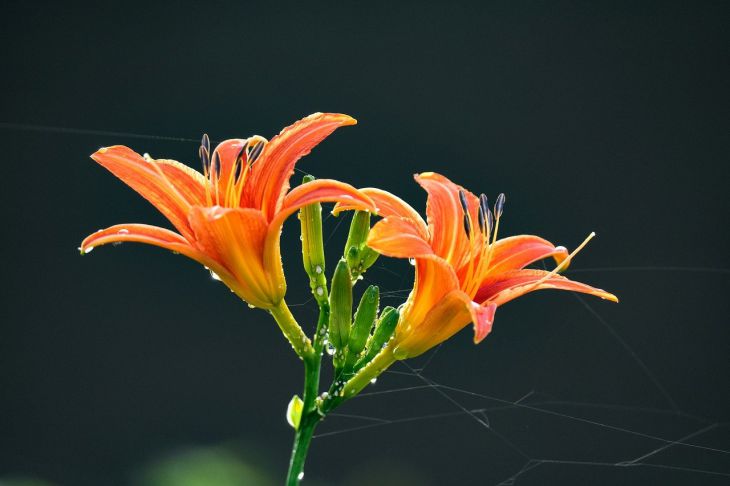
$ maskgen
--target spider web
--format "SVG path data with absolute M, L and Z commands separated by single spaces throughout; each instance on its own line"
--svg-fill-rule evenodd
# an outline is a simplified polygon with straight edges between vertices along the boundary
M 377 382 L 328 417 L 313 437 L 316 444 L 344 435 L 374 429 L 382 429 L 381 434 L 409 424 L 447 423 L 464 419 L 471 420 L 474 444 L 485 441 L 485 435 L 513 457 L 518 466 L 496 481 L 484 483 L 503 486 L 545 481 L 541 475 L 548 467 L 571 468 L 581 467 L 627 471 L 631 474 L 649 470 L 655 473 L 652 480 L 667 481 L 679 472 L 692 483 L 710 481 L 714 484 L 726 484 L 730 479 L 730 422 L 722 419 L 700 416 L 685 411 L 658 376 L 609 320 L 581 295 L 573 294 L 575 306 L 585 312 L 592 325 L 601 330 L 600 339 L 614 343 L 621 359 L 630 361 L 636 371 L 648 381 L 654 393 L 661 397 L 662 406 L 648 407 L 638 403 L 623 404 L 572 400 L 536 387 L 528 387 L 518 396 L 508 397 L 495 394 L 488 385 L 477 387 L 452 385 L 454 376 L 438 378 L 439 359 L 444 357 L 443 349 L 453 343 L 443 343 L 417 359 L 399 362 L 379 378 Z M 724 279 L 730 273 L 730 269 L 674 266 L 585 267 L 568 273 L 608 272 L 624 274 L 679 273 L 699 277 L 712 274 Z M 367 274 L 364 281 L 380 282 L 378 275 L 387 276 L 394 285 L 388 290 L 381 291 L 381 305 L 398 305 L 407 299 L 412 273 L 394 271 L 380 260 Z M 1 129 L 52 132 L 74 135 L 101 135 L 197 143 L 195 139 L 84 129 L 9 123 L 0 123 Z M 550 434 L 551 430 L 561 430 L 578 449 L 611 436 L 610 447 L 577 451 L 567 455 L 551 451 L 566 446 L 560 439 Z M 325 238 L 327 242 L 342 233 L 344 218 L 339 218 Z M 313 298 L 289 304 L 315 314 Z M 414 404 L 399 414 L 393 402 Z M 528 432 L 518 424 L 538 424 Z M 544 439 L 537 432 L 548 435 Z

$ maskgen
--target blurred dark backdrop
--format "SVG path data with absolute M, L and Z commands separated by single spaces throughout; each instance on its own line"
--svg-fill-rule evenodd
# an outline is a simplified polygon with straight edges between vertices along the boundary
M 340 411 L 388 419 L 421 419 L 316 439 L 306 469 L 309 484 L 499 484 L 535 460 L 549 460 L 517 477 L 516 484 L 727 484 L 730 467 L 730 451 L 728 365 L 728 101 L 729 65 L 726 2 L 542 2 L 301 4 L 216 2 L 79 5 L 12 1 L 3 5 L 0 138 L 4 147 L 2 319 L 0 345 L 0 478 L 37 478 L 59 485 L 125 485 L 153 481 L 149 468 L 197 453 L 230 457 L 279 485 L 284 477 L 292 434 L 284 419 L 286 403 L 301 387 L 300 366 L 268 315 L 247 309 L 196 264 L 148 246 L 105 247 L 82 259 L 76 249 L 85 234 L 120 221 L 166 224 L 153 208 L 87 157 L 100 146 L 122 143 L 136 150 L 197 165 L 195 142 L 50 131 L 41 125 L 196 139 L 205 131 L 215 139 L 273 134 L 294 120 L 317 110 L 351 113 L 360 124 L 337 132 L 298 165 L 312 174 L 395 191 L 421 209 L 425 198 L 410 176 L 417 171 L 437 170 L 477 192 L 509 196 L 502 234 L 534 233 L 573 248 L 593 229 L 600 235 L 575 261 L 573 276 L 619 294 L 620 305 L 589 300 L 590 310 L 571 294 L 546 292 L 500 308 L 492 336 L 475 348 L 467 330 L 441 348 L 422 373 L 439 383 L 510 401 L 532 392 L 523 402 L 555 413 L 516 407 L 486 412 L 496 436 L 430 388 L 354 400 Z M 296 222 L 284 234 L 291 304 L 309 299 L 301 271 Z M 408 264 L 380 260 L 407 279 L 377 267 L 368 276 L 388 291 L 408 289 Z M 708 430 L 686 441 L 701 447 L 671 446 L 644 461 L 665 467 L 611 467 L 668 445 L 648 436 L 678 440 L 707 426 Z M 424 384 L 411 377 L 392 374 L 381 378 L 371 391 Z M 469 409 L 497 407 L 501 403 L 449 390 L 454 399 Z M 334 261 L 345 237 L 335 218 L 326 221 Z M 365 423 L 333 416 L 320 432 L 333 432 Z M 308 327 L 314 316 L 311 304 L 295 308 Z M 527 459 L 506 445 L 500 435 L 524 451 Z M 398 305 L 406 296 L 400 292 L 385 302 Z M 203 473 L 201 484 L 219 484 Z

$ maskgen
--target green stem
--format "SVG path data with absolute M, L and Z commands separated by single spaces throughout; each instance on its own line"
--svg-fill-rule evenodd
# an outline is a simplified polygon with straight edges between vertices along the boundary
M 351 398 L 356 395 L 371 382 L 374 378 L 376 378 L 392 364 L 397 361 L 392 352 L 392 346 L 386 346 L 380 353 L 373 358 L 373 360 L 360 370 L 347 382 L 342 391 L 342 397 L 343 401 Z
M 286 484 L 290 486 L 296 486 L 299 482 L 312 438 L 315 427 L 324 417 L 317 406 L 322 354 L 327 325 L 329 320 L 329 304 L 325 301 L 319 303 L 319 317 L 311 353 L 304 358 L 304 365 L 305 369 L 302 414 L 295 436 Z
M 311 341 L 302 330 L 295 319 L 284 300 L 282 300 L 276 306 L 271 308 L 270 312 L 276 321 L 282 331 L 291 344 L 296 353 L 305 361 L 314 353 Z
M 288 486 L 297 486 L 303 475 L 303 471 L 305 462 L 315 427 L 322 417 L 316 412 L 313 414 L 303 415 L 295 436 L 286 484 Z

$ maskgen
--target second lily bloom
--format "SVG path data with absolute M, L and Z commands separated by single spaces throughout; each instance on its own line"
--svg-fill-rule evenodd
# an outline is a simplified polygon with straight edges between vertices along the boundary
M 556 246 L 538 236 L 524 235 L 496 239 L 504 201 L 503 196 L 499 197 L 492 213 L 484 196 L 480 198 L 441 175 L 429 172 L 416 175 L 415 179 L 428 193 L 427 222 L 407 203 L 387 192 L 372 188 L 362 189 L 375 203 L 383 219 L 372 228 L 367 245 L 384 255 L 411 259 L 416 268 L 414 288 L 403 308 L 395 334 L 388 348 L 394 359 L 404 359 L 416 356 L 449 338 L 469 323 L 474 322 L 474 342 L 479 342 L 490 333 L 497 307 L 528 292 L 541 289 L 560 289 L 585 293 L 616 302 L 614 294 L 559 276 L 558 272 L 524 268 L 534 262 L 552 256 L 562 270 L 572 258 L 565 248 Z M 349 209 L 346 203 L 336 209 Z

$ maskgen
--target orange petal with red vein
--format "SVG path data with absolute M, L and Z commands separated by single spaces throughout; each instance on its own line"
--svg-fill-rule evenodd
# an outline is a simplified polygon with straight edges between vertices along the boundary
M 478 199 L 470 192 L 462 187 L 455 184 L 445 177 L 436 173 L 429 172 L 415 175 L 415 180 L 428 192 L 427 209 L 427 219 L 433 248 L 438 255 L 457 266 L 462 264 L 469 246 L 469 239 L 463 227 L 464 213 L 459 198 L 459 191 L 464 191 L 473 221 L 476 222 L 476 211 L 478 207 Z
M 186 256 L 198 262 L 212 270 L 222 278 L 226 276 L 227 270 L 207 255 L 194 247 L 180 235 L 169 230 L 155 226 L 143 224 L 119 224 L 93 233 L 83 240 L 80 249 L 85 254 L 97 247 L 111 243 L 130 242 L 143 243 L 160 247 Z
M 474 298 L 475 302 L 492 302 L 501 305 L 534 290 L 553 289 L 566 290 L 589 294 L 618 303 L 618 298 L 609 292 L 575 281 L 559 275 L 552 275 L 548 272 L 543 270 L 526 269 L 507 272 L 498 276 L 492 281 L 483 285 L 479 290 Z
M 264 251 L 264 243 L 268 227 L 262 213 L 255 209 L 247 208 L 199 207 L 192 207 L 189 219 L 196 236 L 196 243 L 204 253 L 216 256 L 217 261 L 224 262 L 228 270 L 237 280 L 233 284 L 225 282 L 247 302 L 259 307 L 268 307 L 279 302 L 283 296 L 284 288 L 280 289 L 271 284 L 264 269 L 262 258 Z
M 416 272 L 413 290 L 401 315 L 408 315 L 408 323 L 418 323 L 424 320 L 434 306 L 448 293 L 459 288 L 459 282 L 451 266 L 446 261 L 435 255 L 428 255 L 416 259 Z
M 415 222 L 418 226 L 419 232 L 423 235 L 424 239 L 428 239 L 428 229 L 426 224 L 420 214 L 407 203 L 398 197 L 386 191 L 375 188 L 362 188 L 360 191 L 370 197 L 377 208 L 377 215 L 384 218 L 394 216 L 408 218 Z M 357 209 L 346 204 L 338 203 L 332 211 L 336 216 L 340 211 Z
M 499 274 L 507 271 L 523 269 L 526 266 L 534 262 L 551 256 L 555 258 L 558 263 L 564 260 L 568 255 L 568 251 L 563 247 L 557 247 L 545 239 L 532 235 L 520 235 L 497 240 L 492 248 L 490 260 L 489 270 L 491 274 Z
M 296 162 L 335 130 L 342 126 L 355 124 L 356 120 L 344 114 L 316 113 L 296 122 L 292 125 L 284 129 L 268 143 L 260 157 L 252 166 L 250 188 L 253 193 L 251 199 L 255 207 L 261 208 L 268 220 L 272 219 L 274 214 L 278 211 L 289 188 L 289 179 L 293 173 Z
M 186 199 L 185 193 L 193 194 L 200 190 L 200 181 L 183 170 L 178 170 L 169 164 L 159 164 L 155 166 L 153 162 L 147 161 L 139 154 L 124 146 L 114 146 L 106 148 L 102 148 L 90 157 L 111 172 L 155 206 L 173 225 L 186 238 L 193 236 L 187 220 L 187 213 L 191 205 L 198 202 Z M 186 190 L 178 189 L 184 187 L 188 188 Z
M 480 342 L 491 332 L 495 314 L 498 305 L 492 302 L 485 305 L 481 305 L 474 302 L 469 302 L 469 308 L 474 326 L 474 343 L 477 344 Z
M 282 272 L 279 239 L 282 225 L 287 218 L 296 211 L 307 205 L 319 202 L 342 202 L 351 206 L 355 209 L 375 212 L 375 207 L 372 200 L 351 185 L 330 179 L 319 179 L 301 185 L 293 189 L 286 195 L 281 209 L 269 224 L 264 256 L 264 267 L 271 273 L 278 275 L 277 279 L 284 280 Z
M 235 166 L 237 158 L 241 157 L 241 164 L 247 164 L 247 154 L 243 149 L 247 141 L 246 139 L 229 139 L 218 144 L 211 156 L 211 172 L 213 169 L 213 164 L 217 164 L 214 180 L 217 180 L 218 191 L 222 198 L 226 194 L 231 177 L 235 177 Z
M 368 246 L 382 254 L 392 257 L 401 258 L 414 258 L 429 255 L 435 255 L 428 241 L 424 239 L 419 230 L 417 223 L 410 219 L 396 216 L 390 216 L 380 221 L 374 225 L 369 234 L 367 242 Z
M 328 179 L 319 179 L 300 185 L 289 192 L 284 199 L 280 211 L 276 216 L 277 220 L 281 215 L 285 218 L 302 207 L 317 202 L 334 202 L 346 204 L 354 209 L 375 212 L 376 206 L 371 198 L 351 185 L 334 180 Z
M 461 290 L 451 290 L 442 296 L 438 301 L 432 302 L 426 313 L 419 313 L 418 321 L 415 314 L 410 312 L 405 309 L 396 330 L 396 334 L 392 343 L 394 355 L 399 359 L 411 358 L 419 355 L 451 337 L 466 326 L 472 318 L 467 303 L 471 304 L 470 299 Z

